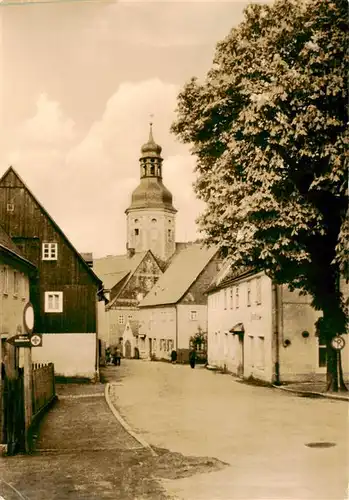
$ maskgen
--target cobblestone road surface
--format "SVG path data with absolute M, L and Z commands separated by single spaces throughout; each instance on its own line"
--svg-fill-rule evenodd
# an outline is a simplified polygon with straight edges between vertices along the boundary
M 302 398 L 270 388 L 252 386 L 240 383 L 230 376 L 208 371 L 200 367 L 193 370 L 186 366 L 124 359 L 117 375 L 123 378 L 114 389 L 114 403 L 126 421 L 152 445 L 166 448 L 186 455 L 211 456 L 229 463 L 230 467 L 217 472 L 166 482 L 167 491 L 187 500 L 254 500 L 285 499 L 342 500 L 347 498 L 348 474 L 348 404 L 342 401 Z M 311 448 L 306 444 L 319 442 L 333 445 L 325 448 Z M 113 375 L 107 369 L 106 375 L 112 381 Z

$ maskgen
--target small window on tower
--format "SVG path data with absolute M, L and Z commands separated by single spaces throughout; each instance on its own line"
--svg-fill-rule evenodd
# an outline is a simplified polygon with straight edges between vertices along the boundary
M 150 169 L 150 174 L 153 175 L 155 174 L 155 167 L 152 165 Z
M 170 229 L 168 229 L 168 242 L 171 242 L 172 240 L 172 230 Z
M 158 221 L 154 218 L 150 221 L 154 224 L 158 223 L 156 222 Z
M 133 231 L 135 231 L 135 235 L 138 236 L 139 236 L 139 229 L 137 228 Z

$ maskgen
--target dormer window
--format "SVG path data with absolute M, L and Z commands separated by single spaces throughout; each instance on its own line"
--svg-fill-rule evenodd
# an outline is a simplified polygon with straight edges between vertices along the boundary
M 57 260 L 58 256 L 58 244 L 56 243 L 43 243 L 42 250 L 42 260 Z

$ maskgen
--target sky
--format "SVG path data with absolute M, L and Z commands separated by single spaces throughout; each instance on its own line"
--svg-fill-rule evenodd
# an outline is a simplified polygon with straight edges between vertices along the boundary
M 175 117 L 176 98 L 184 83 L 193 76 L 203 78 L 212 64 L 216 43 L 227 35 L 232 27 L 241 22 L 247 2 L 237 1 L 137 1 L 65 1 L 53 0 L 46 2 L 0 0 L 0 177 L 11 164 L 77 249 L 81 252 L 93 252 L 94 257 L 126 252 L 126 212 L 132 192 L 139 182 L 139 159 L 141 146 L 148 139 L 149 121 L 153 121 L 154 138 L 163 148 L 163 182 L 173 194 L 174 205 L 177 209 L 177 241 L 192 240 L 199 236 L 195 220 L 204 207 L 193 192 L 195 157 L 191 156 L 189 146 L 181 144 L 169 129 Z

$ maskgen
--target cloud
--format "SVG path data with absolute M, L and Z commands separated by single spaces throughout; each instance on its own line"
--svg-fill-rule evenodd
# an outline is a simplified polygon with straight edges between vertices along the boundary
M 150 114 L 154 114 L 154 138 L 163 147 L 164 167 L 164 183 L 171 190 L 178 213 L 177 234 L 180 240 L 196 238 L 195 219 L 201 207 L 192 190 L 194 164 L 187 148 L 177 143 L 168 131 L 174 118 L 178 87 L 156 78 L 136 83 L 122 83 L 107 101 L 103 113 L 82 137 L 73 120 L 66 115 L 59 104 L 43 94 L 38 97 L 35 115 L 26 120 L 12 135 L 12 141 L 5 157 L 5 164 L 11 162 L 37 197 L 71 240 L 80 251 L 93 251 L 96 256 L 125 252 L 126 241 L 126 217 L 124 212 L 130 202 L 131 193 L 139 181 L 139 158 L 141 145 L 148 140 Z
M 58 102 L 50 100 L 47 95 L 44 93 L 39 96 L 36 105 L 36 114 L 30 119 L 26 121 L 20 131 L 22 135 L 22 140 L 26 141 L 31 144 L 36 143 L 41 145 L 46 144 L 54 145 L 72 141 L 75 135 L 74 132 L 75 123 L 72 119 L 65 117 Z

